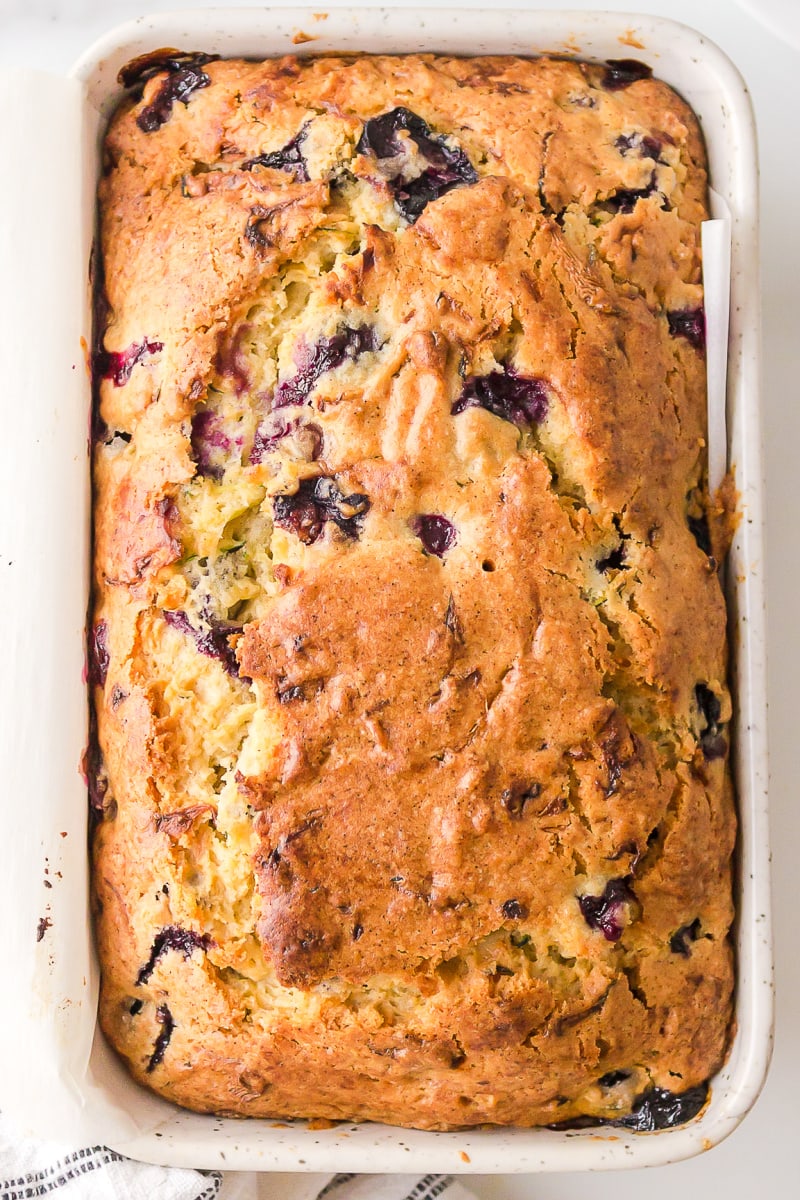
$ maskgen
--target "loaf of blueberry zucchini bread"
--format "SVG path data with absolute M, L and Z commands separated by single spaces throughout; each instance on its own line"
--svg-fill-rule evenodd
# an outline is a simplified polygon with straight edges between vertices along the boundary
M 731 1020 L 733 803 L 728 772 L 725 608 L 717 571 L 721 543 L 706 484 L 704 327 L 699 231 L 706 212 L 705 153 L 696 120 L 684 102 L 636 61 L 595 65 L 558 59 L 337 56 L 250 63 L 165 50 L 130 64 L 104 146 L 96 277 L 91 795 L 96 930 L 102 968 L 101 1025 L 138 1080 L 182 1106 L 218 1114 L 375 1120 L 424 1128 L 604 1120 L 646 1130 L 693 1117 L 724 1057 Z

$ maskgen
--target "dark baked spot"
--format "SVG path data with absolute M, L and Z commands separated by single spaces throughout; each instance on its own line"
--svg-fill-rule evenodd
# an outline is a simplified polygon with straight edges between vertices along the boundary
M 176 840 L 186 832 L 199 818 L 207 813 L 211 813 L 211 823 L 213 824 L 216 811 L 212 804 L 200 804 L 167 813 L 159 814 L 155 819 L 155 827 L 157 832 L 166 834 L 169 838 Z M 162 890 L 168 895 L 168 887 L 166 883 Z
M 352 937 L 354 941 L 358 941 L 362 936 L 364 931 L 363 927 L 360 923 L 356 923 L 353 928 L 352 933 Z
M 106 620 L 100 620 L 92 627 L 89 639 L 89 682 L 94 686 L 104 687 L 106 681 L 109 664 L 109 654 L 107 642 L 108 629 Z
M 258 166 L 285 171 L 293 175 L 294 179 L 299 182 L 308 182 L 309 178 L 305 162 L 301 152 L 301 147 L 307 133 L 309 122 L 306 122 L 296 136 L 292 139 L 281 149 L 260 155 L 248 160 L 242 164 L 242 170 L 249 171 Z
M 93 371 L 97 378 L 112 380 L 115 387 L 124 386 L 128 381 L 134 368 L 146 358 L 158 353 L 164 348 L 162 342 L 145 338 L 139 343 L 132 343 L 125 351 L 109 351 L 102 347 L 95 352 L 92 358 Z M 96 440 L 102 440 L 101 436 Z
M 291 531 L 305 544 L 310 545 L 317 541 L 323 532 L 326 522 L 333 522 L 347 538 L 356 539 L 361 531 L 363 519 L 370 507 L 369 497 L 361 493 L 343 495 L 334 477 L 318 476 L 313 478 L 302 480 L 295 494 L 276 496 L 273 501 L 274 519 L 276 524 Z
M 507 919 L 516 920 L 525 919 L 528 915 L 528 907 L 517 899 L 513 898 L 506 901 L 502 904 L 502 910 L 503 914 Z
M 625 564 L 625 548 L 624 543 L 621 543 L 605 556 L 597 562 L 597 569 L 602 573 L 606 573 L 610 570 L 620 570 Z
M 630 885 L 630 877 L 608 880 L 603 893 L 599 896 L 585 895 L 578 896 L 578 902 L 584 918 L 592 929 L 602 932 L 606 940 L 614 942 L 619 940 L 623 931 L 623 911 L 625 905 L 636 900 Z
M 681 927 L 670 937 L 670 948 L 673 953 L 678 954 L 683 957 L 691 957 L 691 952 L 689 943 L 697 940 L 700 937 L 701 921 L 697 918 L 689 924 Z
M 405 107 L 398 107 L 366 122 L 356 148 L 357 153 L 372 156 L 384 163 L 384 169 L 391 182 L 395 202 L 402 216 L 410 223 L 415 222 L 428 204 L 460 185 L 469 185 L 479 181 L 476 170 L 463 150 L 449 146 L 443 136 L 434 134 L 425 121 Z M 407 150 L 400 135 L 401 131 L 407 132 L 420 154 L 429 165 L 416 177 L 409 178 L 403 174 L 407 160 Z
M 279 383 L 274 392 L 273 407 L 279 408 L 289 405 L 304 404 L 315 385 L 322 375 L 340 366 L 347 360 L 355 361 L 361 354 L 378 350 L 379 342 L 376 332 L 371 326 L 363 325 L 356 327 L 345 327 L 329 338 L 322 338 L 310 347 L 302 346 L 296 355 L 297 371 L 292 377 Z
M 677 310 L 666 313 L 667 317 L 669 332 L 672 337 L 681 337 L 685 339 L 699 352 L 704 352 L 706 343 L 706 331 L 704 310 L 701 306 L 695 309 Z
M 115 710 L 127 699 L 128 693 L 117 684 L 115 684 L 112 689 L 110 697 L 110 703 L 112 710 Z
M 181 610 L 161 610 L 167 624 L 192 638 L 198 651 L 204 655 L 219 660 L 231 676 L 239 678 L 240 674 L 235 652 L 229 641 L 230 636 L 241 632 L 242 627 L 231 623 L 219 621 L 207 615 L 204 620 L 205 628 L 198 628 L 190 620 L 187 614 Z
M 706 759 L 711 760 L 723 757 L 727 751 L 727 741 L 720 731 L 721 704 L 717 695 L 702 682 L 695 686 L 695 700 L 701 716 L 705 723 L 705 727 L 700 736 L 700 746 Z
M 107 797 L 109 782 L 97 739 L 96 718 L 93 707 L 90 707 L 89 741 L 82 764 L 87 784 L 90 812 L 94 819 L 112 818 L 117 812 L 112 802 L 107 801 Z
M 455 526 L 441 514 L 417 514 L 409 523 L 413 532 L 420 540 L 426 552 L 440 558 L 454 545 L 457 539 L 457 532 Z
M 445 612 L 444 623 L 446 627 L 453 636 L 456 642 L 463 644 L 464 638 L 463 629 L 456 609 L 453 595 L 451 594 L 449 598 L 447 608 Z
M 689 515 L 687 518 L 687 524 L 696 541 L 698 546 L 704 553 L 710 557 L 712 553 L 712 546 L 709 525 L 707 516 L 704 512 L 700 517 Z
M 547 414 L 549 401 L 547 382 L 539 377 L 529 377 L 519 374 L 513 367 L 505 366 L 486 375 L 466 377 L 461 394 L 451 407 L 451 414 L 457 415 L 469 408 L 479 407 L 520 427 L 537 424 L 543 420 Z
M 170 1010 L 166 1004 L 161 1004 L 156 1011 L 156 1018 L 162 1027 L 155 1041 L 153 1051 L 145 1072 L 150 1073 L 161 1063 L 175 1028 L 175 1023 Z
M 622 60 L 607 60 L 603 74 L 602 83 L 607 90 L 614 91 L 623 89 L 635 82 L 652 77 L 652 68 L 638 60 L 628 59 Z
M 606 797 L 610 797 L 617 792 L 623 770 L 637 759 L 638 753 L 636 741 L 620 711 L 615 711 L 598 734 L 598 741 L 607 771 Z
M 604 1088 L 608 1088 L 616 1086 L 630 1077 L 630 1072 L 622 1070 L 616 1070 L 607 1073 L 598 1079 L 598 1084 Z
M 37 943 L 42 941 L 46 932 L 52 925 L 51 917 L 45 916 L 38 920 L 36 939 Z
M 515 785 L 502 791 L 501 804 L 510 817 L 515 820 L 522 819 L 525 808 L 529 801 L 538 798 L 542 790 L 538 783 L 524 783 Z
M 136 985 L 140 986 L 148 982 L 158 962 L 165 953 L 172 951 L 181 953 L 186 960 L 198 949 L 207 952 L 214 943 L 209 935 L 201 935 L 192 930 L 188 930 L 173 924 L 162 929 L 155 937 L 148 961 L 139 971 L 136 980 Z

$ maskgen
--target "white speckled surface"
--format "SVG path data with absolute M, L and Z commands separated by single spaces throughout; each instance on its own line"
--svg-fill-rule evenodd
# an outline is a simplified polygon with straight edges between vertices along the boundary
M 796 239 L 787 236 L 784 198 L 797 194 L 798 169 L 782 140 L 791 134 L 780 131 L 779 100 L 789 95 L 799 58 L 745 14 L 722 0 L 701 5 L 672 0 L 668 15 L 700 27 L 732 54 L 751 84 L 761 125 L 762 159 L 765 168 L 763 269 L 765 284 L 765 405 L 770 516 L 768 540 L 771 604 L 773 791 L 773 825 L 779 854 L 776 869 L 776 914 L 779 976 L 784 982 L 779 1018 L 778 1056 L 763 1099 L 739 1132 L 718 1151 L 689 1163 L 649 1173 L 644 1188 L 651 1197 L 672 1196 L 676 1185 L 696 1194 L 724 1181 L 727 1198 L 758 1194 L 765 1185 L 765 1171 L 773 1181 L 772 1194 L 794 1194 L 789 1127 L 795 1097 L 793 1076 L 800 1058 L 795 1022 L 798 969 L 789 952 L 794 916 L 790 845 L 797 842 L 798 818 L 787 801 L 793 748 L 789 722 L 790 681 L 797 674 L 798 654 L 791 600 L 799 577 L 790 486 L 793 451 L 800 418 L 791 398 L 796 391 L 796 355 L 789 330 L 796 328 L 797 302 L 792 290 L 800 256 Z M 34 65 L 62 71 L 91 37 L 136 12 L 136 5 L 125 3 L 28 3 L 19 17 L 13 0 L 0 9 L 0 64 Z M 575 1193 L 575 1178 L 567 1174 L 536 1182 L 507 1176 L 480 1177 L 473 1182 L 483 1197 L 566 1196 Z M 638 1172 L 581 1178 L 580 1191 L 585 1196 L 641 1196 L 643 1182 Z M 640 0 L 635 9 L 657 11 L 661 6 Z M 387 1169 L 383 1158 L 374 1166 Z

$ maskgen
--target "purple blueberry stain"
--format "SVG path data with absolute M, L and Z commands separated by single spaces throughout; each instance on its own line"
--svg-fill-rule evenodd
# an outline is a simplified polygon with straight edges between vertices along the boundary
M 604 70 L 602 82 L 604 89 L 614 91 L 623 89 L 638 81 L 652 77 L 652 68 L 638 60 L 628 59 L 621 60 L 607 60 Z
M 311 545 L 321 536 L 328 521 L 334 523 L 347 538 L 354 539 L 360 535 L 363 520 L 370 507 L 369 497 L 361 493 L 343 494 L 334 478 L 326 475 L 302 480 L 295 494 L 274 497 L 273 504 L 275 524 L 292 532 L 306 545 Z
M 628 1079 L 630 1076 L 630 1072 L 623 1070 L 615 1070 L 606 1073 L 597 1080 L 600 1087 L 607 1088 L 614 1087 Z
M 537 783 L 523 783 L 504 789 L 501 795 L 501 805 L 512 820 L 522 820 L 526 806 L 529 802 L 539 797 L 541 793 L 541 786 Z
M 470 408 L 479 407 L 521 428 L 540 423 L 547 415 L 549 403 L 549 390 L 546 380 L 537 376 L 524 376 L 511 367 L 505 366 L 486 375 L 470 376 L 465 379 L 461 394 L 451 407 L 451 415 L 457 415 Z
M 597 570 L 604 574 L 611 570 L 621 570 L 625 565 L 626 554 L 624 541 L 617 546 L 597 562 Z
M 202 409 L 194 414 L 191 421 L 191 441 L 192 453 L 197 465 L 197 475 L 219 480 L 223 477 L 226 463 L 233 447 L 233 442 L 226 432 L 222 419 L 219 414 L 210 409 Z
M 724 757 L 728 748 L 726 739 L 721 732 L 721 703 L 716 694 L 703 683 L 698 683 L 694 688 L 695 699 L 700 715 L 705 723 L 705 727 L 700 736 L 699 740 L 704 757 L 709 761 Z
M 152 1053 L 145 1072 L 150 1073 L 161 1063 L 175 1028 L 175 1021 L 167 1004 L 161 1004 L 156 1011 L 156 1018 L 162 1028 L 157 1036 Z
M 457 539 L 457 529 L 447 518 L 439 514 L 418 514 L 411 519 L 409 523 L 411 530 L 420 540 L 427 554 L 442 558 L 455 543 Z
M 250 465 L 260 464 L 266 456 L 278 450 L 282 441 L 290 437 L 298 444 L 306 461 L 317 461 L 322 453 L 323 445 L 323 433 L 317 424 L 304 422 L 299 418 L 290 420 L 282 416 L 273 416 L 257 428 L 249 458 Z
M 635 900 L 628 877 L 609 880 L 601 896 L 583 895 L 578 897 L 579 907 L 588 925 L 593 929 L 602 933 L 606 940 L 614 943 L 620 939 L 624 927 L 623 918 L 625 905 Z
M 528 915 L 528 908 L 515 897 L 504 902 L 501 907 L 504 917 L 510 920 L 518 920 L 525 919 Z
M 106 681 L 110 659 L 107 640 L 108 629 L 106 620 L 100 620 L 92 628 L 89 640 L 89 681 L 93 686 L 104 687 Z
M 251 158 L 242 164 L 242 170 L 249 171 L 258 166 L 285 171 L 292 175 L 297 182 L 309 182 L 309 177 L 305 161 L 301 152 L 301 147 L 305 139 L 310 121 L 306 122 L 296 136 L 280 149 Z
M 476 170 L 462 149 L 449 147 L 444 137 L 434 134 L 423 118 L 402 106 L 366 121 L 356 149 L 357 153 L 371 156 L 384 163 L 396 204 L 402 216 L 410 223 L 414 223 L 428 204 L 458 186 L 474 184 L 479 180 Z M 407 132 L 427 166 L 415 178 L 408 178 L 403 175 L 404 160 L 407 156 L 407 149 L 400 135 L 401 131 Z
M 322 338 L 311 347 L 300 346 L 295 358 L 297 369 L 293 376 L 280 382 L 274 391 L 273 408 L 277 409 L 291 405 L 305 404 L 316 383 L 326 373 L 340 366 L 347 361 L 354 361 L 364 354 L 378 349 L 378 339 L 375 331 L 371 326 L 364 325 L 356 327 L 345 327 L 328 338 Z
M 690 923 L 679 928 L 670 938 L 670 948 L 672 952 L 686 958 L 691 956 L 690 942 L 696 942 L 701 935 L 701 920 L 697 918 Z
M 155 936 L 148 961 L 139 971 L 136 980 L 136 985 L 141 986 L 148 982 L 157 964 L 164 955 L 170 951 L 180 953 L 186 960 L 198 949 L 206 952 L 215 944 L 209 935 L 201 935 L 194 931 L 173 925 L 165 927 Z
M 688 515 L 687 520 L 688 526 L 698 546 L 708 557 L 712 557 L 712 545 L 709 525 L 707 515 L 704 513 L 699 517 Z
M 101 348 L 93 355 L 93 370 L 100 379 L 110 379 L 116 388 L 123 386 L 129 381 L 134 367 L 146 359 L 160 352 L 163 348 L 163 343 L 144 338 L 141 343 L 132 343 L 125 351 L 111 351 Z
M 220 662 L 229 674 L 236 678 L 241 678 L 235 652 L 229 641 L 230 636 L 241 632 L 242 626 L 231 623 L 219 621 L 208 616 L 204 618 L 205 628 L 197 628 L 190 620 L 187 614 L 181 610 L 162 610 L 164 619 L 169 626 L 192 638 L 199 653 Z
M 704 310 L 701 306 L 694 309 L 675 310 L 666 313 L 670 336 L 685 338 L 698 352 L 704 352 L 706 343 L 706 331 Z

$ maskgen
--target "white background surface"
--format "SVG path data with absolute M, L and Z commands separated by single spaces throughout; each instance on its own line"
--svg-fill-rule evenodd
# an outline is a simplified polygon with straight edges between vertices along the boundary
M 800 178 L 797 89 L 800 76 L 800 51 L 774 34 L 781 8 L 788 10 L 797 31 L 800 0 L 659 0 L 608 3 L 576 0 L 562 7 L 657 13 L 690 24 L 713 38 L 740 68 L 753 94 L 760 137 L 762 176 L 763 397 L 765 421 L 768 518 L 767 537 L 770 608 L 769 621 L 774 914 L 777 952 L 777 1037 L 773 1068 L 760 1101 L 742 1126 L 726 1143 L 697 1160 L 664 1168 L 589 1176 L 475 1177 L 469 1182 L 484 1200 L 565 1200 L 580 1196 L 586 1200 L 675 1200 L 676 1193 L 690 1199 L 722 1190 L 725 1200 L 800 1197 L 800 1168 L 797 1161 L 798 1088 L 800 1070 L 800 879 L 794 865 L 800 844 L 800 803 L 796 802 L 793 765 L 800 742 L 794 728 L 795 680 L 800 674 L 800 640 L 796 625 L 800 587 L 800 539 L 797 534 L 796 456 L 800 445 L 800 238 L 797 218 Z M 33 66 L 63 72 L 93 38 L 122 20 L 151 11 L 195 7 L 183 0 L 0 0 L 0 65 Z M 336 0 L 318 1 L 317 9 L 337 8 Z M 545 2 L 526 4 L 516 0 L 516 7 L 545 7 Z

